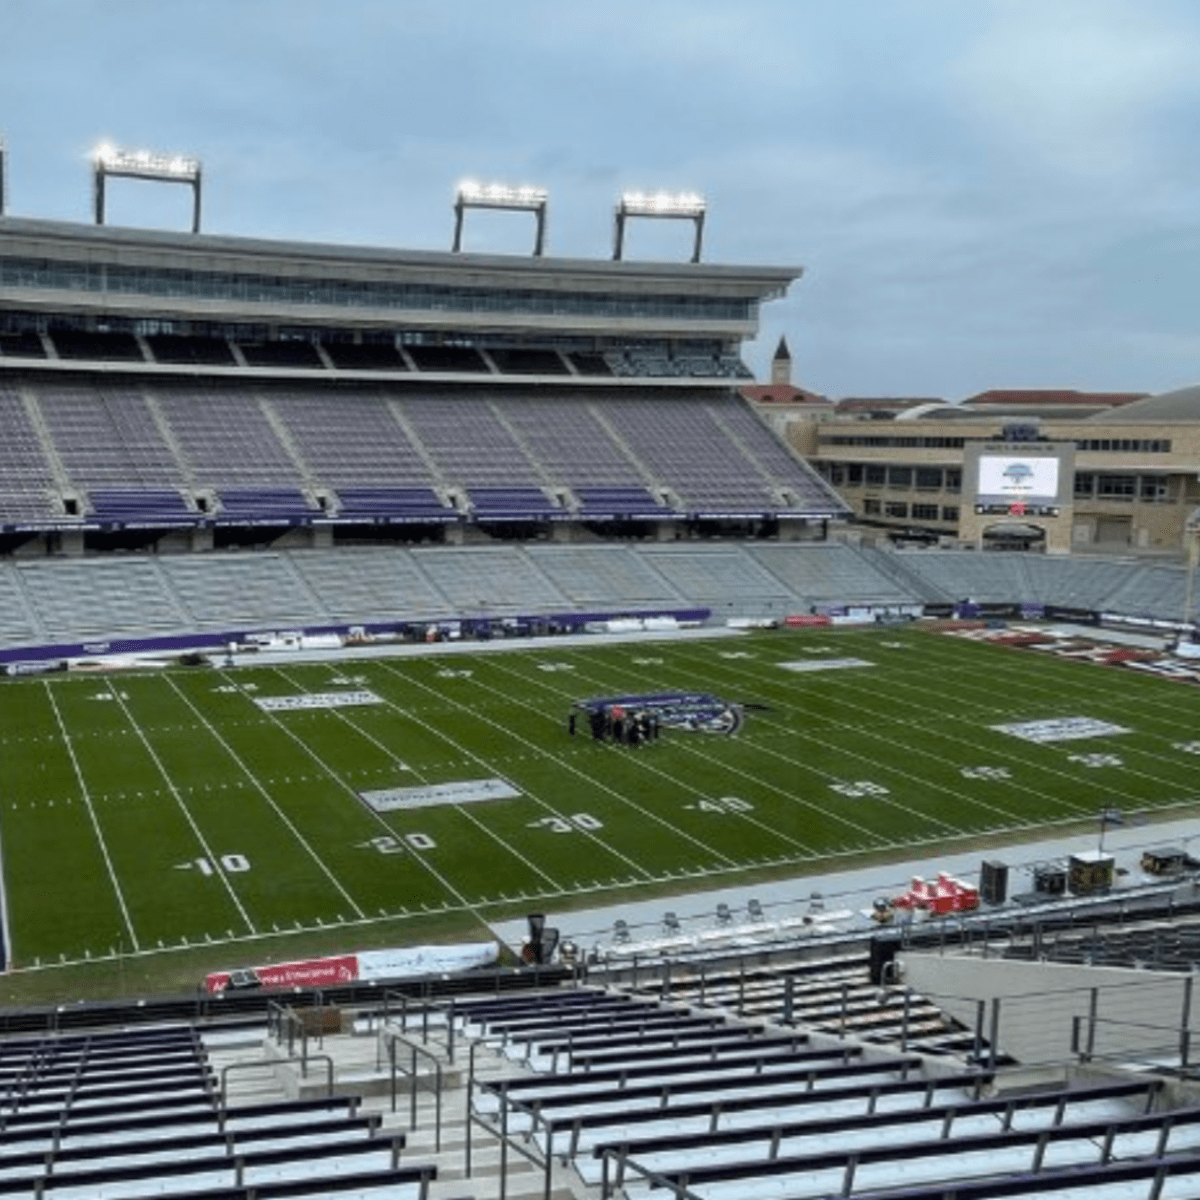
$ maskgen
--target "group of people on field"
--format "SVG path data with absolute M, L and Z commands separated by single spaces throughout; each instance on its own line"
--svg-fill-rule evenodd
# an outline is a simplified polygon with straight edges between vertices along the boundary
M 659 739 L 661 725 L 657 714 L 643 710 L 631 711 L 620 705 L 587 709 L 586 717 L 593 741 L 610 741 L 616 744 L 635 746 Z M 568 716 L 568 731 L 573 737 L 577 731 L 577 713 L 573 711 Z

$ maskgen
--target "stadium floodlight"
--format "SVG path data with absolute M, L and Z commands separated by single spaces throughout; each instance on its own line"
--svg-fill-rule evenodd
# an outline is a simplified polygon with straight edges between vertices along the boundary
M 455 201 L 455 226 L 452 249 L 455 253 L 461 250 L 464 215 L 467 208 L 484 208 L 534 212 L 536 219 L 536 230 L 533 254 L 540 257 L 544 251 L 548 194 L 545 189 L 529 185 L 481 184 L 474 182 L 464 182 L 457 189 Z
M 182 155 L 168 155 L 146 150 L 127 151 L 104 143 L 93 154 L 94 182 L 95 224 L 103 225 L 105 216 L 105 183 L 108 176 L 142 179 L 156 182 L 181 183 L 191 186 L 193 193 L 193 214 L 192 233 L 198 233 L 200 229 L 202 168 L 199 159 Z
M 663 192 L 648 193 L 642 192 L 627 192 L 620 197 L 615 210 L 613 259 L 620 261 L 623 255 L 625 224 L 628 217 L 640 217 L 691 220 L 696 227 L 691 262 L 700 262 L 703 228 L 707 207 L 704 197 L 692 192 L 675 193 Z

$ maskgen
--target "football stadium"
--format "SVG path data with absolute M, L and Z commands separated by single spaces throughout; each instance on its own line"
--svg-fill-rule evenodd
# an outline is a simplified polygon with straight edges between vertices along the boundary
M 620 1197 L 1182 1197 L 1200 1194 L 1200 1105 L 1194 1048 L 1200 897 L 1191 843 L 1200 797 L 1200 652 L 1194 645 L 1196 530 L 1184 484 L 1129 495 L 1172 508 L 1143 540 L 1175 539 L 1169 553 L 1109 555 L 1091 502 L 1111 499 L 1083 455 L 1158 453 L 990 416 L 935 481 L 961 498 L 920 550 L 893 547 L 846 427 L 824 423 L 810 454 L 751 401 L 744 348 L 802 269 L 705 262 L 703 197 L 630 193 L 615 201 L 611 259 L 547 255 L 544 191 L 466 184 L 455 194 L 452 247 L 443 252 L 275 241 L 203 233 L 199 162 L 104 147 L 93 160 L 94 223 L 17 218 L 0 211 L 0 704 L 1 1193 L 37 1197 L 315 1198 Z M 113 177 L 185 186 L 194 194 L 193 228 L 180 233 L 109 226 L 104 197 Z M 691 240 L 690 259 L 645 263 L 625 254 L 626 226 L 641 219 L 681 221 Z M 476 208 L 533 225 L 529 255 L 466 251 Z M 879 471 L 930 472 L 914 425 L 872 437 L 909 458 Z M 1072 522 L 1101 543 L 1078 555 Z

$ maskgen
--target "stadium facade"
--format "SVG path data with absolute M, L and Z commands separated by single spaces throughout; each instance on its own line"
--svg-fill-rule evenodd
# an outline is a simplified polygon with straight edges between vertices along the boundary
M 1193 517 L 1200 502 L 1200 389 L 1188 388 L 1160 395 L 1050 391 L 994 391 L 957 403 L 850 400 L 834 404 L 805 396 L 782 404 L 760 395 L 760 408 L 771 413 L 772 423 L 852 507 L 857 524 L 881 534 L 978 549 L 1035 549 L 1060 554 L 1152 555 L 1180 561 L 1193 541 Z M 1053 495 L 1013 504 L 1017 498 L 980 494 L 977 464 L 987 456 L 1053 456 L 1058 474 Z

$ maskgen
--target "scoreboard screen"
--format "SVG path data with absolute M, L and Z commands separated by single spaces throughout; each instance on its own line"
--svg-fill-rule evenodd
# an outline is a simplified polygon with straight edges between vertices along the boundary
M 1056 456 L 1035 456 L 983 454 L 979 457 L 977 495 L 981 498 L 1015 502 L 1030 501 L 1053 501 L 1059 494 L 1060 462 Z

